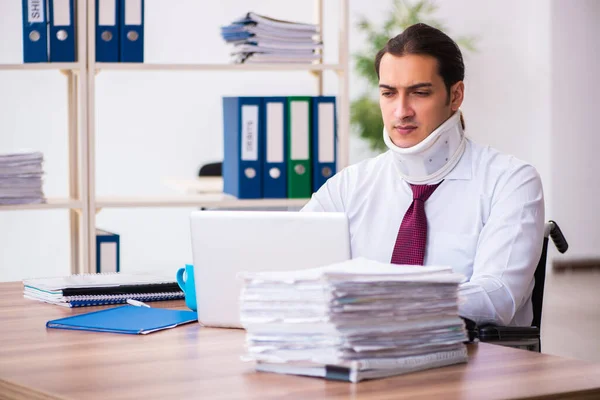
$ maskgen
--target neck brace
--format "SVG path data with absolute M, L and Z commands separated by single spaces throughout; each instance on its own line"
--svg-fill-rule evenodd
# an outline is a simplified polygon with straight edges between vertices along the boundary
M 402 177 L 411 184 L 432 184 L 440 182 L 456 165 L 462 156 L 466 146 L 466 138 L 460 120 L 460 111 L 457 111 L 447 120 L 421 142 L 409 148 L 402 148 L 395 145 L 390 138 L 385 128 L 383 132 L 384 141 L 393 154 L 395 163 Z

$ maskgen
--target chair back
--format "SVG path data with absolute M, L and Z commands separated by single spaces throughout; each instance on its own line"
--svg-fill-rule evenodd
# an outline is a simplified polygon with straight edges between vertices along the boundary
M 532 325 L 541 329 L 542 307 L 543 303 L 546 269 L 547 256 L 549 237 L 560 253 L 565 253 L 568 249 L 569 246 L 560 228 L 556 222 L 550 219 L 545 225 L 542 251 L 534 276 L 535 283 L 532 295 L 533 316 Z
M 212 162 L 214 163 L 209 163 L 201 166 L 198 172 L 198 176 L 202 177 L 209 176 L 222 176 L 222 162 Z
M 531 326 L 541 328 L 541 322 L 544 291 L 546 271 L 547 253 L 549 239 L 546 235 L 544 238 L 541 256 L 540 258 L 534 274 L 534 278 L 535 282 L 532 294 L 532 298 L 533 318 Z

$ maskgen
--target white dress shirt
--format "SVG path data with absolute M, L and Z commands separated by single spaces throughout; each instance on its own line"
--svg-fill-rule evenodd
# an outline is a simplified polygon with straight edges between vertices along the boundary
M 428 224 L 428 234 L 424 265 L 450 265 L 454 271 L 464 275 L 466 280 L 460 287 L 460 294 L 463 299 L 459 307 L 460 315 L 481 323 L 489 322 L 501 325 L 530 326 L 533 317 L 531 299 L 534 282 L 533 275 L 541 254 L 545 222 L 543 192 L 541 180 L 535 168 L 513 157 L 468 140 L 465 151 L 460 161 L 426 202 L 425 208 Z M 390 262 L 397 234 L 405 213 L 412 201 L 412 192 L 408 183 L 398 175 L 397 155 L 389 151 L 376 157 L 348 167 L 331 178 L 315 193 L 302 211 L 345 212 L 349 220 L 352 257 L 364 257 L 382 262 Z

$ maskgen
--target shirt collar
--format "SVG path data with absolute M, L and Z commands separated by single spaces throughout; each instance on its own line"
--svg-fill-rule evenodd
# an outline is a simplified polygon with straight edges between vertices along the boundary
M 466 147 L 463 154 L 461 158 L 457 164 L 444 178 L 444 180 L 468 180 L 472 179 L 472 145 L 471 141 L 467 138 Z

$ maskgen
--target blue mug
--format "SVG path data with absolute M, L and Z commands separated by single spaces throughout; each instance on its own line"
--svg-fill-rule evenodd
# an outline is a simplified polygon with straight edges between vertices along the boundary
M 180 268 L 177 272 L 176 278 L 179 285 L 185 295 L 185 302 L 187 307 L 194 311 L 197 311 L 196 295 L 195 291 L 194 268 L 192 264 L 186 264 L 185 268 Z

